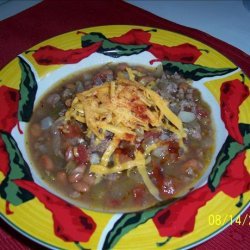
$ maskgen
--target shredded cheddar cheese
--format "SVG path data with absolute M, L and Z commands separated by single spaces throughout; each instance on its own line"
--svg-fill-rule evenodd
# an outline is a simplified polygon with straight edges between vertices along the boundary
M 102 157 L 100 163 L 90 166 L 90 171 L 100 176 L 119 172 L 136 168 L 142 177 L 145 184 L 153 196 L 159 199 L 159 192 L 150 179 L 147 173 L 145 158 L 157 147 L 156 143 L 152 145 L 145 150 L 144 155 L 136 149 L 134 153 L 135 158 L 121 164 L 117 158 L 113 159 L 115 164 L 112 168 L 107 166 L 121 140 L 127 141 L 133 143 L 136 137 L 136 130 L 139 129 L 144 131 L 148 131 L 152 128 L 165 128 L 176 134 L 180 145 L 184 147 L 183 139 L 186 135 L 181 121 L 168 107 L 168 103 L 158 94 L 149 88 L 142 85 L 134 80 L 133 69 L 127 68 L 130 80 L 118 78 L 114 81 L 104 83 L 103 85 L 94 87 L 91 89 L 77 94 L 73 101 L 71 106 L 65 115 L 67 120 L 74 119 L 87 125 L 87 136 L 94 134 L 98 141 L 104 140 L 107 132 L 113 133 L 113 137 Z

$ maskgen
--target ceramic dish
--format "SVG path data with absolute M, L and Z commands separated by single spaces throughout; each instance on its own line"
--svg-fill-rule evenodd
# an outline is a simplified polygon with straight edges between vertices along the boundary
M 157 249 L 166 246 L 170 249 L 188 248 L 209 239 L 233 223 L 249 224 L 249 218 L 241 218 L 240 215 L 247 209 L 250 196 L 248 189 L 250 165 L 250 117 L 248 111 L 250 107 L 249 89 L 250 83 L 249 78 L 235 65 L 218 51 L 190 37 L 164 30 L 147 27 L 114 25 L 88 28 L 67 33 L 47 40 L 31 48 L 20 55 L 0 71 L 1 91 L 0 127 L 1 131 L 0 201 L 1 218 L 20 232 L 31 239 L 50 248 L 58 249 Z M 153 63 L 158 64 L 162 63 L 165 69 L 181 74 L 185 77 L 193 80 L 193 86 L 201 91 L 203 99 L 210 105 L 216 132 L 216 141 L 215 152 L 207 171 L 191 192 L 171 204 L 135 213 L 120 214 L 102 213 L 80 208 L 77 203 L 69 204 L 44 183 L 32 166 L 25 148 L 25 132 L 34 106 L 39 97 L 53 84 L 68 75 L 83 69 L 111 62 L 124 62 L 149 66 Z

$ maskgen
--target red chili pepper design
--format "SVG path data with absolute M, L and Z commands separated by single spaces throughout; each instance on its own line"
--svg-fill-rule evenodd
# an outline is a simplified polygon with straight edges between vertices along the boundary
M 47 209 L 51 211 L 53 215 L 54 225 L 54 231 L 56 235 L 65 241 L 83 242 L 87 242 L 90 238 L 96 229 L 96 225 L 92 218 L 86 214 L 78 208 L 68 203 L 54 195 L 50 193 L 46 190 L 33 182 L 22 180 L 15 180 L 14 182 L 20 187 L 27 190 L 37 197 L 39 201 L 43 203 Z
M 246 156 L 246 152 L 245 151 L 238 154 L 231 163 L 222 179 L 221 183 L 214 193 L 210 191 L 208 184 L 194 191 L 188 195 L 184 198 L 178 201 L 172 205 L 164 209 L 157 213 L 153 220 L 161 236 L 164 237 L 168 236 L 169 237 L 180 237 L 188 233 L 193 231 L 195 222 L 195 217 L 197 213 L 199 208 L 203 206 L 210 200 L 219 192 L 222 191 L 228 195 L 234 198 L 247 191 L 250 189 L 250 176 L 247 170 L 244 165 L 244 161 Z
M 198 190 L 194 191 L 189 195 L 167 208 L 162 210 L 158 213 L 156 215 L 153 219 L 153 221 L 161 236 L 163 237 L 167 236 L 180 237 L 188 233 L 193 231 L 195 222 L 195 217 L 197 213 L 199 208 L 205 205 L 207 201 L 211 199 L 214 195 L 209 189 L 206 185 Z
M 202 54 L 199 49 L 195 46 L 187 43 L 174 46 L 171 47 L 150 42 L 151 35 L 150 32 L 139 29 L 133 29 L 119 37 L 115 37 L 108 39 L 114 42 L 123 44 L 138 45 L 146 44 L 151 45 L 151 46 L 148 51 L 152 53 L 157 59 L 161 60 L 165 60 L 181 62 L 186 63 L 194 63 L 200 56 Z
M 77 148 L 78 155 L 79 156 L 75 157 L 75 161 L 79 164 L 87 164 L 89 160 L 89 154 L 87 148 L 83 145 L 79 145 Z
M 98 50 L 103 42 L 99 42 L 94 44 L 87 47 L 77 49 L 63 50 L 50 45 L 42 47 L 40 47 L 37 51 L 33 53 L 33 56 L 37 63 L 41 65 L 62 64 L 71 64 L 76 63 L 87 57 Z
M 14 89 L 11 88 L 4 85 L 0 87 L 0 105 L 1 109 L 0 114 L 0 129 L 1 131 L 10 132 L 13 128 L 18 122 L 17 114 L 18 106 L 19 94 L 18 90 Z M 6 176 L 9 170 L 9 157 L 7 152 L 6 151 L 5 145 L 1 137 L 0 138 L 0 156 L 1 162 L 0 167 L 0 171 Z
M 218 187 L 218 192 L 221 191 L 233 198 L 237 197 L 241 194 L 249 190 L 250 190 L 250 175 L 244 164 L 244 163 L 246 156 L 246 151 L 242 151 L 234 158 L 228 167 L 223 177 L 222 178 L 220 185 Z
M 108 39 L 113 42 L 118 43 L 129 45 L 138 45 L 147 44 L 151 44 L 149 41 L 151 37 L 151 36 L 150 32 L 139 29 L 131 29 L 126 33 L 118 37 L 115 37 Z
M 185 63 L 194 63 L 199 57 L 202 53 L 198 50 L 196 46 L 187 43 L 175 46 L 170 47 L 162 45 L 152 43 L 152 45 L 148 51 L 152 53 L 155 57 L 161 60 L 175 61 Z
M 0 136 L 0 160 L 1 158 L 0 170 L 3 174 L 5 177 L 9 171 L 9 156 L 6 150 L 5 144 Z M 0 183 L 1 185 L 1 181 Z
M 187 63 L 194 63 L 199 57 L 202 54 L 199 49 L 193 45 L 186 43 L 171 47 L 150 42 L 151 35 L 150 30 L 146 31 L 139 29 L 132 29 L 124 34 L 118 37 L 109 38 L 110 41 L 115 43 L 127 45 L 151 45 L 148 51 L 152 53 L 157 59 L 162 60 L 167 60 L 180 62 Z M 76 63 L 85 58 L 99 49 L 102 43 L 103 42 L 99 42 L 91 45 L 87 47 L 77 49 L 65 50 L 59 49 L 50 45 L 39 48 L 33 55 L 37 63 L 41 65 L 62 64 L 67 64 Z
M 240 132 L 238 124 L 239 120 L 239 108 L 240 106 L 243 102 L 249 95 L 249 89 L 244 83 L 237 79 L 236 80 L 224 82 L 221 87 L 220 89 L 221 93 L 220 101 L 221 111 L 221 117 L 224 122 L 230 136 L 234 139 L 241 144 L 243 144 L 243 138 Z
M 7 132 L 11 132 L 11 131 L 15 126 L 18 122 L 17 113 L 18 108 L 19 94 L 18 90 L 8 87 L 4 85 L 0 87 L 0 105 L 1 109 L 0 114 L 0 130 Z
M 5 211 L 7 215 L 8 215 L 15 214 L 13 213 L 15 212 L 11 211 L 10 206 L 10 202 L 6 201 L 5 206 Z

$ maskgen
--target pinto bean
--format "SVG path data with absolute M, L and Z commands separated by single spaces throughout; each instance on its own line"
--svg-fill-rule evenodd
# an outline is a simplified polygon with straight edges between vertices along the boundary
M 79 182 L 81 180 L 82 180 L 85 169 L 84 167 L 80 166 L 78 167 L 76 167 L 68 176 L 68 180 L 70 183 Z
M 74 174 L 70 174 L 68 177 L 68 181 L 71 183 L 77 182 L 81 180 L 83 176 L 82 173 L 78 173 L 80 172 Z
M 72 103 L 72 99 L 70 98 L 68 99 L 66 99 L 65 104 L 67 107 L 70 107 Z
M 153 81 L 155 81 L 155 78 L 152 76 L 144 76 L 140 78 L 139 82 L 144 85 L 146 85 Z
M 86 183 L 81 181 L 82 182 L 76 182 L 72 183 L 72 186 L 75 191 L 82 193 L 88 192 L 89 188 L 89 187 Z
M 83 176 L 83 181 L 88 184 L 90 185 L 94 185 L 96 180 L 96 177 L 92 174 L 87 174 Z
M 40 126 L 38 125 L 40 124 L 34 123 L 36 124 L 32 124 L 30 131 L 31 135 L 34 137 L 39 137 L 41 135 L 42 131 Z
M 50 157 L 47 155 L 42 155 L 40 159 L 42 166 L 48 171 L 53 171 L 55 168 L 54 164 Z
M 63 91 L 62 96 L 62 97 L 64 100 L 68 98 L 71 98 L 73 94 L 72 90 L 68 88 L 67 88 Z
M 125 71 L 128 66 L 129 65 L 125 63 L 121 63 L 117 65 L 116 70 L 121 71 Z
M 189 85 L 185 82 L 183 82 L 179 84 L 179 88 L 184 90 L 185 92 L 189 87 Z
M 73 83 L 68 83 L 66 86 L 66 88 L 73 90 L 75 90 L 75 84 Z
M 56 180 L 62 184 L 67 184 L 68 180 L 67 179 L 67 175 L 64 171 L 61 171 L 57 172 L 56 176 Z
M 65 160 L 68 161 L 72 160 L 73 158 L 73 153 L 72 148 L 73 147 L 69 146 L 66 151 L 65 154 Z
M 61 98 L 59 94 L 57 93 L 53 93 L 55 94 L 51 94 L 47 99 L 47 103 L 49 104 L 53 107 L 55 107 L 58 102 L 59 102 Z
M 140 66 L 135 66 L 134 69 L 139 72 L 143 73 L 147 73 L 147 71 L 144 67 Z
M 100 73 L 96 74 L 93 78 L 93 82 L 95 86 L 96 85 L 97 86 L 102 84 L 107 81 L 112 81 L 113 79 L 113 71 L 109 69 L 104 69 L 106 70 L 102 70 Z

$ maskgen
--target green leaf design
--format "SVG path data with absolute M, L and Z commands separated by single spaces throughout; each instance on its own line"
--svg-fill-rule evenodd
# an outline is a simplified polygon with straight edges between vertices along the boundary
M 31 69 L 31 67 L 27 64 L 23 58 L 19 57 L 19 63 L 21 70 L 20 92 L 20 98 L 18 108 L 18 120 L 21 121 L 27 122 L 29 121 L 32 114 L 33 110 L 34 103 L 37 90 L 37 83 L 34 74 Z
M 166 205 L 154 208 L 141 212 L 124 214 L 117 220 L 113 227 L 108 233 L 105 239 L 104 243 L 102 247 L 103 250 L 108 249 L 112 249 L 116 244 L 122 237 L 133 229 L 139 226 L 140 225 L 145 223 L 150 219 L 159 211 L 164 207 L 166 207 Z
M 157 242 L 156 245 L 159 247 L 165 246 L 171 239 L 173 237 L 168 237 L 165 241 L 161 242 Z
M 121 218 L 115 223 L 113 228 L 108 233 L 104 243 L 102 249 L 112 249 L 119 240 L 127 233 L 141 224 L 145 223 L 146 221 L 154 216 L 156 212 L 155 211 L 151 211 L 149 212 L 139 213 L 135 213 L 123 214 Z
M 84 248 L 79 242 L 74 242 L 76 246 L 79 250 L 92 250 L 88 248 Z
M 33 199 L 33 195 L 27 191 L 23 189 L 18 187 L 12 180 L 17 179 L 23 179 L 32 181 L 33 179 L 28 165 L 24 159 L 18 147 L 16 142 L 10 134 L 2 132 L 0 134 L 6 146 L 6 149 L 9 155 L 9 159 L 10 169 L 6 177 L 0 185 L 0 196 L 12 204 L 17 206 L 29 200 Z
M 242 193 L 239 197 L 239 201 L 236 203 L 236 207 L 240 208 L 240 206 L 241 208 L 243 204 L 243 200 L 244 196 Z
M 94 43 L 102 41 L 102 45 L 98 50 L 97 52 L 101 53 L 108 56 L 116 58 L 122 56 L 129 56 L 134 54 L 138 54 L 148 49 L 150 45 L 125 45 L 112 42 L 101 33 L 97 32 L 92 32 L 88 34 L 83 36 L 82 37 L 82 47 L 85 47 L 93 44 Z
M 101 42 L 108 39 L 101 33 L 97 32 L 92 32 L 86 35 L 83 35 L 81 39 L 82 43 L 82 47 L 84 47 L 94 44 L 92 43 Z
M 162 61 L 163 68 L 168 71 L 172 73 L 176 72 L 186 78 L 194 80 L 199 80 L 205 77 L 210 77 L 224 75 L 236 70 L 238 68 L 213 68 L 207 67 L 200 65 L 190 64 L 178 62 L 166 61 Z
M 213 192 L 219 184 L 222 176 L 226 170 L 226 169 L 229 164 L 237 154 L 245 150 L 250 148 L 250 125 L 248 124 L 239 124 L 239 128 L 243 136 L 244 140 L 244 144 L 240 144 L 233 139 L 232 137 L 228 136 L 225 142 L 219 152 L 217 156 L 216 161 L 210 174 L 208 180 L 208 185 Z

